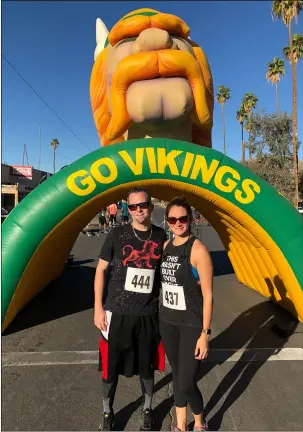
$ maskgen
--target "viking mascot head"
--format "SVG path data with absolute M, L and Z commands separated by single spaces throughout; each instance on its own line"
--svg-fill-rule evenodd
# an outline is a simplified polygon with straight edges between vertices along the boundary
M 213 86 L 211 72 L 205 55 L 201 48 L 189 38 L 190 29 L 185 22 L 176 16 L 159 12 L 151 9 L 141 9 L 129 13 L 114 25 L 110 32 L 98 17 L 96 24 L 96 40 L 95 59 L 90 82 L 90 96 L 94 119 L 102 146 L 131 139 L 142 138 L 173 138 L 211 147 L 211 135 L 213 116 Z

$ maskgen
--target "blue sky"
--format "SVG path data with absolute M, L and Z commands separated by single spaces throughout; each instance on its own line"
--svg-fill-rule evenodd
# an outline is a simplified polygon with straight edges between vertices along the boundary
M 30 164 L 37 168 L 39 157 L 39 124 L 41 128 L 41 169 L 52 172 L 52 149 L 49 144 L 53 138 L 58 138 L 60 145 L 57 152 L 57 168 L 70 163 L 100 146 L 91 112 L 89 93 L 89 83 L 95 46 L 95 19 L 100 16 L 109 29 L 126 13 L 142 7 L 149 7 L 180 16 L 191 27 L 191 37 L 204 49 L 211 67 L 215 88 L 222 84 L 231 89 L 231 98 L 226 105 L 225 112 L 228 156 L 240 160 L 240 127 L 235 117 L 242 98 L 246 92 L 253 92 L 259 99 L 258 108 L 263 108 L 269 113 L 275 111 L 275 88 L 265 80 L 267 65 L 276 55 L 282 57 L 282 48 L 288 44 L 287 28 L 280 22 L 273 22 L 271 16 L 271 1 L 246 2 L 236 1 L 206 2 L 176 1 L 167 2 L 133 1 L 118 2 L 62 1 L 21 2 L 3 1 L 2 6 L 2 53 L 84 143 L 79 141 L 56 117 L 2 58 L 2 160 L 10 164 L 22 164 L 23 145 L 26 144 Z M 279 92 L 281 110 L 291 112 L 291 66 L 286 62 L 286 76 L 282 77 Z M 303 142 L 303 79 L 303 60 L 297 66 L 298 88 L 298 111 L 299 137 Z M 213 147 L 223 152 L 221 113 L 220 104 L 216 103 L 214 116 Z M 298 25 L 294 24 L 293 33 L 303 33 L 303 15 L 300 15 Z M 299 158 L 303 157 L 302 147 Z

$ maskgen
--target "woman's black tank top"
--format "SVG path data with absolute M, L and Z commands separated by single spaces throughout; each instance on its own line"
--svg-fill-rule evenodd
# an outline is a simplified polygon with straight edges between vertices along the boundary
M 161 274 L 162 294 L 160 298 L 160 309 L 159 316 L 162 321 L 176 325 L 191 327 L 202 327 L 202 322 L 203 300 L 200 283 L 193 274 L 192 266 L 190 260 L 192 247 L 196 237 L 192 236 L 183 244 L 179 246 L 174 246 L 171 239 L 163 252 L 161 267 Z

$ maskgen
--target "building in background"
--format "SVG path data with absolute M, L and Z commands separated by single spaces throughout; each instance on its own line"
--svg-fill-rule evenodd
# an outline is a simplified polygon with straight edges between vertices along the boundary
M 1 207 L 9 212 L 33 190 L 43 181 L 51 176 L 53 174 L 47 172 L 35 169 L 30 166 L 22 166 L 1 164 Z

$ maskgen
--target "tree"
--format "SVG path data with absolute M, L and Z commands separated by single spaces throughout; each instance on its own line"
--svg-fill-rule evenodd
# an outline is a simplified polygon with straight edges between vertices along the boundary
M 55 168 L 56 154 L 56 150 L 59 144 L 58 138 L 57 140 L 56 138 L 52 140 L 51 145 L 52 146 L 54 151 L 53 156 L 53 171 L 55 175 Z
M 298 178 L 297 155 L 297 106 L 296 83 L 296 67 L 293 47 L 292 28 L 292 21 L 293 19 L 297 20 L 298 15 L 302 9 L 303 4 L 303 0 L 273 0 L 272 7 L 272 14 L 274 18 L 278 19 L 282 18 L 284 24 L 288 27 L 289 47 L 289 58 L 291 63 L 292 73 L 292 138 L 293 160 L 293 171 L 295 186 L 295 197 L 296 207 L 298 204 Z
M 249 168 L 273 186 L 291 202 L 295 205 L 294 196 L 295 185 L 292 173 L 293 168 L 292 161 L 292 136 L 291 132 L 292 128 L 291 119 L 287 113 L 277 115 L 273 114 L 266 114 L 262 111 L 252 115 L 250 124 L 251 128 L 251 145 L 255 158 L 247 164 Z
M 293 37 L 293 53 L 294 67 L 294 71 L 293 78 L 294 76 L 294 81 L 293 88 L 294 86 L 295 104 L 295 108 L 296 126 L 297 128 L 297 73 L 296 69 L 297 65 L 299 59 L 302 59 L 303 55 L 303 35 L 297 34 L 296 33 Z M 283 53 L 287 59 L 291 62 L 291 50 L 289 46 L 285 46 L 283 50 Z M 296 158 L 297 174 L 299 177 L 298 166 L 298 152 L 297 143 L 298 137 L 297 139 L 298 134 L 296 128 Z
M 237 121 L 240 123 L 241 127 L 241 163 L 244 164 L 245 162 L 245 150 L 243 125 L 245 120 L 247 119 L 247 115 L 242 105 L 241 105 L 240 109 L 236 114 Z
M 224 109 L 224 105 L 226 101 L 230 99 L 230 89 L 225 87 L 222 85 L 218 87 L 219 92 L 218 93 L 216 96 L 216 100 L 221 104 L 222 112 L 222 121 L 223 133 L 224 149 L 224 153 L 226 156 L 226 139 L 225 128 Z
M 246 93 L 242 101 L 241 105 L 242 105 L 244 110 L 247 115 L 247 121 L 245 126 L 244 126 L 247 131 L 248 129 L 249 135 L 249 161 L 253 160 L 252 159 L 252 153 L 251 138 L 250 134 L 251 128 L 250 121 L 251 123 L 251 117 L 253 109 L 255 109 L 258 99 L 253 93 Z
M 299 193 L 301 197 L 301 202 L 303 198 L 303 171 L 302 169 L 299 173 Z
M 276 113 L 279 114 L 279 109 L 278 90 L 278 83 L 280 80 L 280 75 L 285 75 L 285 70 L 284 61 L 278 57 L 274 57 L 274 60 L 268 64 L 268 69 L 266 75 L 266 79 L 276 85 Z

